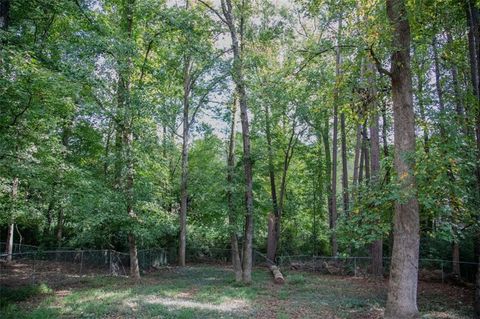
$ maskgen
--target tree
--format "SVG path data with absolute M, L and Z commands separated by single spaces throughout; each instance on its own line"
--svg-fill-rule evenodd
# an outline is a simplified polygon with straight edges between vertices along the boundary
M 391 69 L 388 73 L 391 77 L 394 118 L 395 166 L 398 182 L 403 198 L 395 203 L 394 226 L 394 239 L 388 297 L 385 313 L 385 318 L 413 318 L 419 316 L 417 306 L 417 290 L 419 243 L 419 213 L 414 172 L 413 155 L 415 151 L 415 130 L 413 106 L 412 83 L 410 65 L 410 29 L 405 1 L 401 0 L 386 0 L 387 14 L 393 30 L 392 39 L 392 46 L 394 50 L 391 57 Z

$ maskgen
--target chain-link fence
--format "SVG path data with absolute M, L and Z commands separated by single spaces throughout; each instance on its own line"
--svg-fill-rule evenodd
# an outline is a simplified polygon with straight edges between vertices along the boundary
M 371 276 L 372 257 L 344 257 L 340 256 L 336 257 L 304 255 L 293 255 L 291 256 L 281 256 L 277 258 L 277 264 L 284 269 L 308 271 L 317 272 L 322 274 L 326 274 L 348 276 L 359 276 L 366 277 Z M 455 263 L 451 261 L 437 259 L 419 258 L 419 280 L 444 282 L 450 280 L 470 282 L 474 281 L 477 268 L 477 264 L 473 262 L 461 262 Z M 388 275 L 391 262 L 390 258 L 383 258 L 383 262 L 384 274 Z
M 0 284 L 7 282 L 21 282 L 58 281 L 85 276 L 128 276 L 130 265 L 130 257 L 128 253 L 120 252 L 113 250 L 71 250 L 67 249 L 57 250 L 41 250 L 35 246 L 15 244 L 11 263 L 0 262 Z M 363 277 L 371 276 L 371 269 L 372 259 L 368 257 L 334 257 L 303 255 L 294 255 L 290 256 L 279 256 L 275 263 L 283 270 L 297 270 L 317 272 L 323 274 Z M 434 259 L 420 258 L 419 263 L 419 280 L 444 282 L 452 279 L 473 282 L 475 277 L 477 264 L 472 262 L 460 262 L 456 265 L 451 261 Z M 154 271 L 164 266 L 177 264 L 177 249 L 173 248 L 168 250 L 162 249 L 146 249 L 137 251 L 140 270 L 144 272 Z M 227 248 L 200 248 L 188 247 L 186 253 L 186 262 L 192 264 L 200 263 L 230 265 L 231 261 L 231 250 Z M 273 263 L 262 253 L 255 249 L 253 253 L 253 266 L 264 266 Z M 390 258 L 383 258 L 384 272 L 387 276 L 390 268 Z M 4 252 L 5 243 L 0 243 L 0 247 Z M 2 254 L 4 259 L 7 254 Z
M 38 250 L 38 248 L 37 246 L 21 244 L 22 243 L 14 243 L 12 249 L 12 253 L 20 253 L 33 252 Z M 0 242 L 0 256 L 2 256 L 6 253 L 7 247 L 7 243 L 5 242 Z

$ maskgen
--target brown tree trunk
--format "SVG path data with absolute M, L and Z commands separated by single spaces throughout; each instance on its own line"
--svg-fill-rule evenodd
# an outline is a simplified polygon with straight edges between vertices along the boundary
M 119 67 L 118 95 L 120 104 L 118 108 L 123 114 L 121 125 L 122 159 L 121 164 L 125 166 L 125 180 L 123 184 L 124 188 L 124 193 L 126 201 L 126 207 L 127 213 L 133 223 L 137 222 L 137 217 L 134 211 L 135 202 L 134 193 L 134 174 L 133 151 L 133 117 L 131 103 L 131 78 L 132 59 L 130 55 L 119 58 L 120 69 Z M 121 30 L 126 41 L 133 41 L 133 20 L 135 0 L 126 0 L 123 4 L 122 13 Z M 130 276 L 135 279 L 139 279 L 140 277 L 135 236 L 132 230 L 129 230 L 128 237 L 130 256 Z
M 64 218 L 64 208 L 62 207 L 60 207 L 58 212 L 57 227 L 57 231 L 56 235 L 57 245 L 58 248 L 62 247 L 63 234 Z
M 453 241 L 452 244 L 452 275 L 457 276 L 459 279 L 460 277 L 460 247 L 458 242 L 457 241 Z
M 331 181 L 332 177 L 332 169 L 331 171 L 332 166 L 331 153 L 329 141 L 329 118 L 325 115 L 325 121 L 323 129 L 323 133 L 322 135 L 325 154 L 325 182 L 327 194 L 327 205 L 328 209 L 329 225 L 331 231 L 333 229 L 332 220 L 333 220 L 332 216 L 333 212 L 333 204 L 334 198 L 332 192 L 332 185 Z M 336 235 L 333 232 L 330 238 L 332 249 L 337 247 Z
M 5 30 L 7 30 L 8 29 L 9 21 L 10 1 L 8 0 L 0 0 L 0 29 Z
M 341 133 L 341 138 L 342 142 L 341 143 L 342 165 L 342 180 L 343 202 L 343 210 L 344 214 L 349 214 L 349 202 L 348 179 L 348 171 L 347 148 L 347 144 L 345 118 L 345 114 L 346 113 L 342 112 L 340 121 Z
M 467 20 L 469 29 L 468 36 L 470 63 L 471 79 L 474 96 L 477 98 L 477 103 L 474 114 L 475 118 L 475 135 L 477 156 L 476 171 L 476 187 L 477 203 L 480 203 L 480 86 L 480 52 L 479 13 L 478 8 L 473 0 L 469 0 L 466 7 L 467 11 Z M 475 318 L 480 318 L 480 232 L 476 232 L 478 233 L 475 240 L 475 259 L 477 262 L 476 286 L 475 295 L 475 302 L 474 306 L 475 310 Z M 480 220 L 480 215 L 477 214 L 477 221 Z
M 13 223 L 8 224 L 7 235 L 6 249 L 5 253 L 7 254 L 6 261 L 11 263 L 13 255 L 14 232 L 14 228 L 15 224 Z
M 181 166 L 181 185 L 180 189 L 181 191 L 180 214 L 179 218 L 180 222 L 179 247 L 178 262 L 181 267 L 185 266 L 186 250 L 186 229 L 187 207 L 188 194 L 187 190 L 188 176 L 188 153 L 189 131 L 189 117 L 190 79 L 190 75 L 191 59 L 185 55 L 184 62 L 184 69 L 183 73 L 184 79 L 183 112 L 183 126 L 182 143 Z
M 337 173 L 338 159 L 337 161 L 338 153 L 338 115 L 339 93 L 339 89 L 341 73 L 341 61 L 340 48 L 337 40 L 336 53 L 336 82 L 333 94 L 333 128 L 332 151 L 332 176 L 331 180 L 332 202 L 331 218 L 330 222 L 331 240 L 332 255 L 337 257 L 338 251 L 338 245 L 336 235 L 336 224 L 338 215 L 336 199 L 337 191 Z M 342 18 L 338 22 L 338 33 L 337 38 L 340 39 L 342 24 Z
M 387 14 L 393 29 L 393 46 L 396 50 L 392 53 L 391 62 L 391 77 L 394 120 L 395 167 L 404 199 L 395 203 L 394 228 L 394 240 L 387 303 L 384 317 L 388 319 L 419 318 L 417 303 L 418 263 L 419 247 L 419 211 L 417 197 L 416 179 L 414 173 L 414 163 L 406 158 L 415 152 L 415 129 L 410 62 L 410 28 L 404 0 L 386 0 Z
M 356 130 L 356 138 L 355 149 L 354 162 L 353 183 L 354 186 L 357 186 L 359 181 L 359 168 L 360 160 L 361 140 L 361 125 L 358 124 Z
M 380 178 L 380 149 L 379 126 L 379 118 L 378 113 L 379 113 L 377 97 L 376 96 L 377 94 L 375 86 L 374 67 L 372 63 L 368 66 L 372 72 L 368 82 L 369 82 L 369 96 L 371 116 L 370 123 L 370 143 L 371 165 L 371 184 L 374 187 L 378 187 Z M 381 237 L 380 239 L 374 241 L 371 246 L 372 268 L 372 274 L 376 276 L 383 276 L 383 241 Z
M 236 215 L 235 206 L 233 200 L 234 177 L 235 161 L 235 147 L 236 123 L 237 105 L 238 101 L 235 97 L 232 107 L 231 122 L 231 126 L 227 162 L 227 201 L 229 212 L 229 223 L 230 231 L 232 264 L 235 275 L 236 282 L 240 282 L 242 279 L 242 269 L 238 244 L 238 239 L 236 227 Z
M 242 269 L 242 279 L 244 283 L 251 283 L 252 279 L 251 277 L 253 257 L 253 211 L 253 178 L 251 154 L 247 99 L 245 83 L 243 72 L 243 65 L 241 47 L 238 40 L 238 33 L 233 14 L 233 8 L 231 0 L 222 0 L 221 3 L 226 22 L 230 32 L 232 42 L 233 60 L 233 79 L 236 87 L 236 91 L 238 95 L 241 113 L 241 117 L 243 144 L 243 154 L 245 181 L 245 192 L 246 208 L 244 234 Z M 242 25 L 239 30 L 243 30 Z M 243 20 L 242 16 L 240 19 Z
M 271 132 L 269 110 L 268 106 L 265 106 L 265 130 L 267 142 L 268 154 L 268 166 L 270 183 L 271 195 L 272 204 L 273 208 L 274 224 L 277 224 L 276 220 L 279 219 L 279 212 L 278 201 L 276 192 L 276 188 L 275 173 L 273 161 L 273 154 Z M 267 241 L 267 257 L 270 261 L 274 261 L 276 253 L 277 248 L 276 233 L 276 227 L 274 227 L 271 232 L 272 238 Z

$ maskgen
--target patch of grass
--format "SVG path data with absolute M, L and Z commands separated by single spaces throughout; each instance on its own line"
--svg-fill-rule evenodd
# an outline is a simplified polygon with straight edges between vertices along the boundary
M 8 307 L 6 306 L 29 299 L 35 296 L 48 294 L 52 293 L 52 289 L 47 286 L 47 285 L 42 283 L 38 285 L 33 285 L 21 287 L 13 287 L 15 288 L 7 287 L 0 287 L 0 308 Z
M 199 318 L 285 318 L 302 316 L 304 318 L 328 317 L 349 318 L 381 316 L 386 298 L 386 285 L 380 283 L 301 272 L 289 272 L 286 285 L 280 286 L 274 284 L 270 273 L 265 269 L 254 269 L 252 283 L 248 285 L 238 284 L 233 280 L 233 273 L 228 269 L 211 266 L 165 269 L 152 274 L 145 275 L 139 283 L 125 278 L 113 277 L 82 278 L 78 281 L 64 287 L 57 287 L 55 292 L 45 285 L 23 288 L 13 293 L 0 293 L 8 299 L 1 311 L 1 319 L 83 318 L 182 318 L 186 319 Z M 444 285 L 425 291 L 418 302 L 423 315 L 433 318 L 440 313 L 447 313 L 453 318 L 469 318 L 471 306 L 464 300 L 449 301 L 449 293 L 443 293 Z M 460 296 L 466 292 L 453 288 Z
M 305 277 L 302 275 L 304 274 L 294 274 L 287 277 L 287 280 L 288 284 L 295 285 L 305 284 Z

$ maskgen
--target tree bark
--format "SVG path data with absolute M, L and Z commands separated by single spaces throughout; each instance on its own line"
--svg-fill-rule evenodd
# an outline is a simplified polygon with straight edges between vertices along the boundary
M 0 29 L 5 30 L 5 31 L 8 30 L 9 22 L 10 1 L 11 0 L 0 0 Z
M 477 159 L 476 168 L 476 187 L 477 203 L 480 203 L 480 86 L 480 53 L 479 14 L 478 9 L 474 1 L 470 0 L 466 2 L 467 20 L 469 29 L 468 34 L 470 65 L 472 87 L 474 95 L 477 100 L 474 116 L 475 116 L 475 125 L 476 155 Z M 480 234 L 478 231 L 475 241 L 475 259 L 477 262 L 476 287 L 475 296 L 475 317 L 480 319 Z M 480 220 L 480 215 L 477 214 L 477 221 Z
M 191 60 L 189 56 L 185 55 L 184 57 L 183 84 L 183 125 L 182 144 L 181 167 L 181 186 L 180 219 L 179 251 L 178 262 L 181 267 L 185 266 L 186 250 L 186 229 L 187 207 L 188 193 L 187 189 L 188 177 L 188 153 L 189 131 L 189 117 L 190 83 L 191 83 L 190 76 Z M 188 0 L 187 2 L 187 10 L 188 8 Z
M 359 171 L 361 143 L 361 125 L 357 123 L 356 134 L 355 152 L 354 159 L 354 164 L 353 181 L 353 185 L 357 187 L 359 180 Z
M 331 180 L 332 204 L 330 225 L 331 237 L 331 247 L 333 256 L 337 256 L 338 252 L 338 245 L 336 235 L 336 223 L 338 215 L 336 199 L 337 191 L 337 169 L 338 161 L 337 163 L 338 151 L 338 112 L 340 79 L 341 75 L 341 59 L 339 43 L 338 39 L 340 38 L 342 25 L 342 19 L 339 19 L 338 24 L 338 30 L 336 52 L 336 81 L 333 95 L 333 127 L 332 150 L 332 176 Z
M 270 183 L 271 193 L 271 197 L 273 209 L 274 220 L 274 224 L 276 224 L 275 219 L 279 219 L 279 212 L 278 201 L 276 192 L 276 188 L 275 173 L 273 161 L 273 154 L 271 133 L 269 109 L 267 105 L 265 107 L 265 130 L 267 142 L 268 154 L 268 166 Z M 276 234 L 275 232 L 277 227 L 273 227 L 271 235 L 272 235 L 272 240 L 267 240 L 267 258 L 274 262 L 277 248 Z
M 417 303 L 418 263 L 419 247 L 419 211 L 417 197 L 416 179 L 414 173 L 414 164 L 411 158 L 415 151 L 415 129 L 413 104 L 411 70 L 410 65 L 410 44 L 411 40 L 409 24 L 406 7 L 404 0 L 386 0 L 388 18 L 393 28 L 392 45 L 394 49 L 391 58 L 391 76 L 394 122 L 395 167 L 400 184 L 400 190 L 405 198 L 395 203 L 394 228 L 394 241 L 387 302 L 385 313 L 385 319 L 419 318 Z
M 342 112 L 340 121 L 341 131 L 341 138 L 342 142 L 341 143 L 342 165 L 342 180 L 343 202 L 343 208 L 344 214 L 349 214 L 349 201 L 348 178 L 348 170 L 347 147 L 347 143 L 345 119 L 345 114 L 346 113 Z
M 126 207 L 127 213 L 132 223 L 136 223 L 137 217 L 134 211 L 135 202 L 134 193 L 134 173 L 133 150 L 133 117 L 131 103 L 131 79 L 132 57 L 128 54 L 119 58 L 119 78 L 117 87 L 118 91 L 118 102 L 119 100 L 118 110 L 123 113 L 121 120 L 120 130 L 122 149 L 122 158 L 120 167 L 125 168 L 125 180 L 123 184 L 123 189 L 126 202 Z M 133 19 L 135 0 L 124 0 L 122 10 L 121 31 L 125 41 L 129 43 L 133 42 Z M 135 279 L 139 279 L 140 277 L 135 236 L 132 229 L 129 229 L 128 238 L 130 261 L 130 276 Z
M 371 164 L 371 185 L 378 188 L 380 177 L 380 149 L 379 126 L 379 113 L 377 97 L 377 92 L 375 86 L 375 72 L 373 64 L 370 64 L 369 67 L 371 72 L 369 79 L 369 101 L 371 114 L 370 123 L 370 142 Z M 381 237 L 373 242 L 371 246 L 372 268 L 372 274 L 376 276 L 383 276 L 383 241 Z
M 9 223 L 7 231 L 7 236 L 6 249 L 5 253 L 7 254 L 6 261 L 11 263 L 13 255 L 14 232 L 14 228 L 15 224 L 13 223 Z
M 253 238 L 254 221 L 253 216 L 253 180 L 249 126 L 247 99 L 245 83 L 243 72 L 243 65 L 241 48 L 238 39 L 238 34 L 232 10 L 233 9 L 231 0 L 222 0 L 221 3 L 225 19 L 231 35 L 233 56 L 233 79 L 236 87 L 236 91 L 238 95 L 241 113 L 241 119 L 243 143 L 243 156 L 245 180 L 245 193 L 246 209 L 244 233 L 243 255 L 242 266 L 242 279 L 244 283 L 251 283 L 252 280 L 251 275 L 252 270 Z M 243 30 L 243 26 L 239 29 Z
M 231 126 L 227 162 L 227 201 L 229 212 L 229 218 L 230 236 L 231 246 L 232 264 L 235 275 L 236 282 L 240 282 L 242 279 L 242 269 L 238 244 L 238 238 L 236 228 L 236 215 L 235 206 L 233 200 L 234 177 L 235 161 L 235 152 L 236 140 L 235 142 L 236 129 L 237 105 L 238 101 L 235 97 L 232 107 L 231 122 Z

